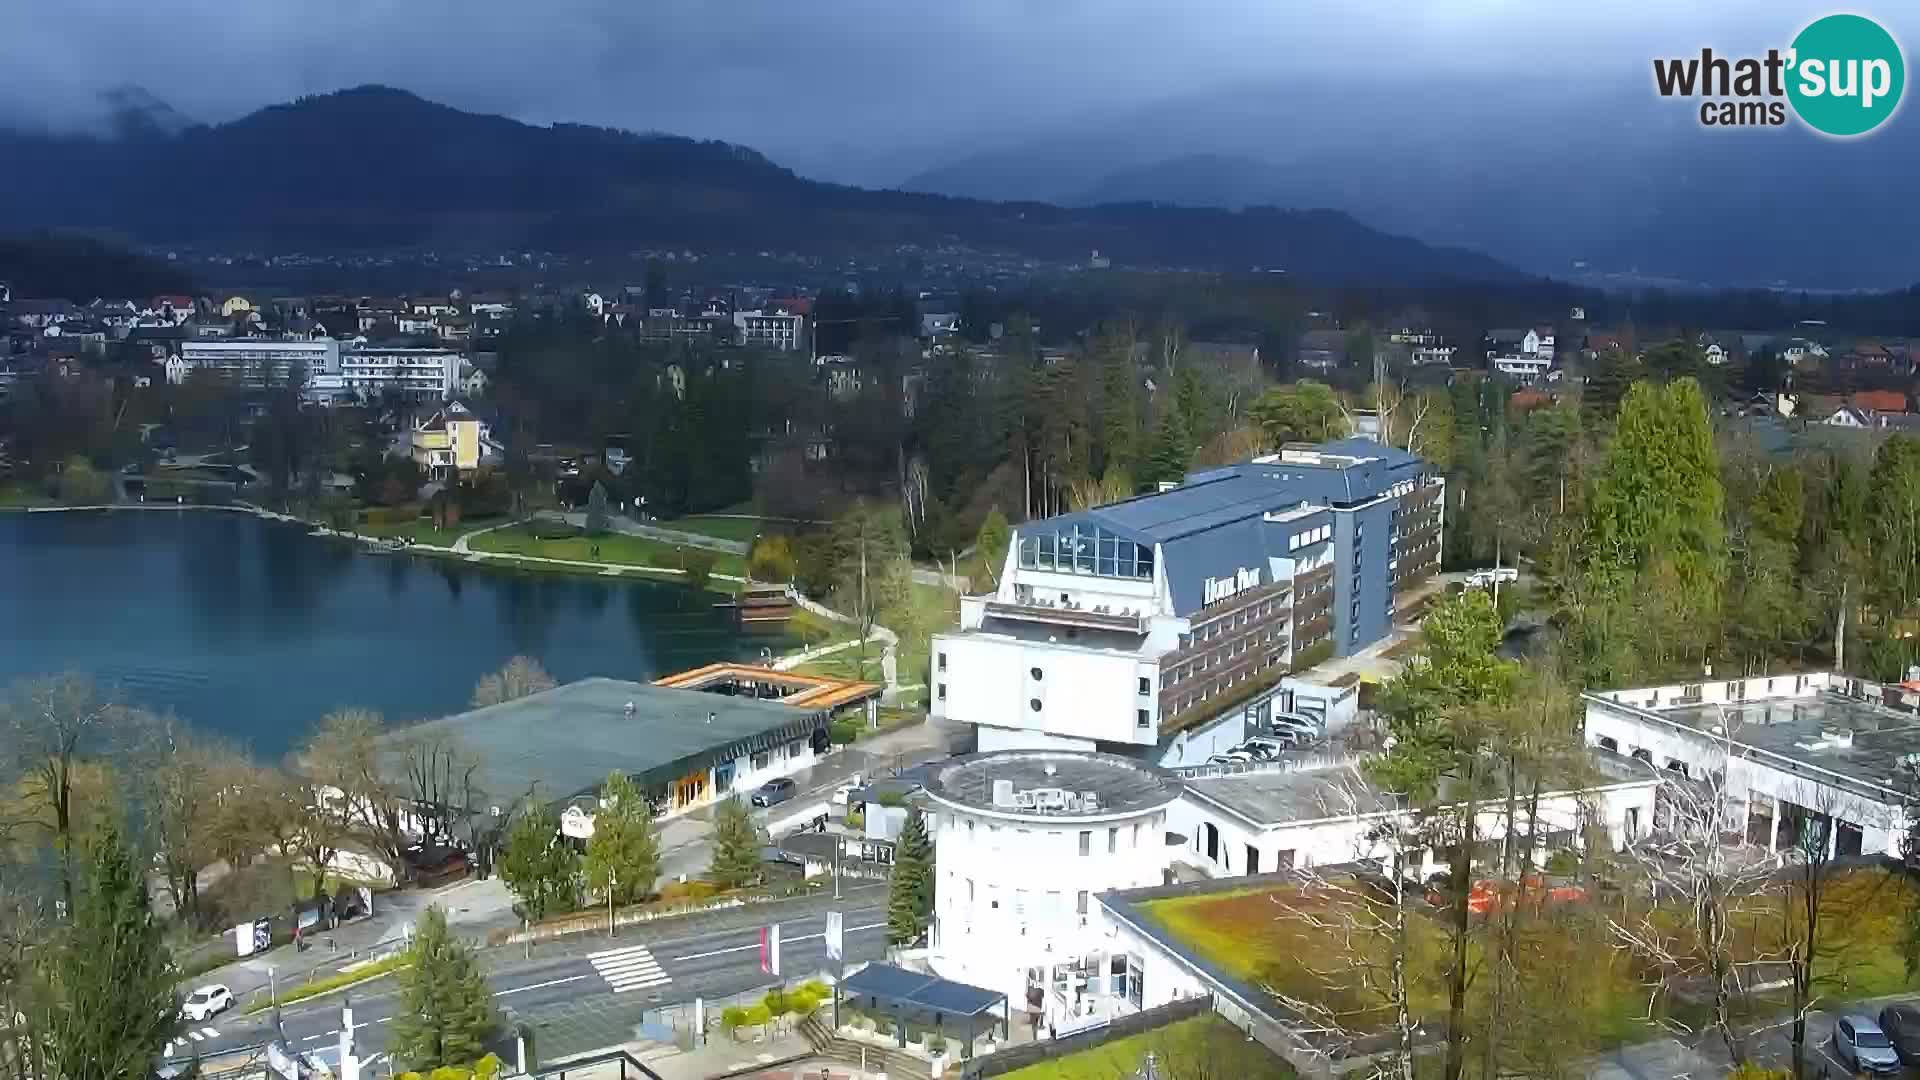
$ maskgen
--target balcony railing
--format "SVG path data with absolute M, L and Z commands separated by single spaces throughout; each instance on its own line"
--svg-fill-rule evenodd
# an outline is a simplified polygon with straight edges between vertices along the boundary
M 986 612 L 989 616 L 1030 622 L 1142 634 L 1146 632 L 1147 614 L 1138 609 L 1132 614 L 1079 606 L 991 601 L 986 604 Z

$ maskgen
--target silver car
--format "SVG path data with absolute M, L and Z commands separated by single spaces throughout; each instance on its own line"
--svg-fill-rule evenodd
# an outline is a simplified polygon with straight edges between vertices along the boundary
M 1840 1017 L 1836 1022 L 1833 1037 L 1836 1054 L 1842 1062 L 1858 1072 L 1895 1073 L 1901 1071 L 1901 1064 L 1890 1039 L 1874 1020 L 1858 1013 Z

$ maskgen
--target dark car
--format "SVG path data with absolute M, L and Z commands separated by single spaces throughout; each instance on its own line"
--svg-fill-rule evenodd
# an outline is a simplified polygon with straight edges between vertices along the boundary
M 1887 1036 L 1901 1062 L 1905 1064 L 1920 1064 L 1920 1007 L 1906 1004 L 1895 1004 L 1887 1007 L 1880 1012 L 1878 1019 L 1881 1029 Z
M 769 807 L 785 801 L 793 797 L 797 787 L 796 782 L 790 778 L 776 778 L 766 782 L 753 792 L 750 798 L 751 805 L 762 807 Z

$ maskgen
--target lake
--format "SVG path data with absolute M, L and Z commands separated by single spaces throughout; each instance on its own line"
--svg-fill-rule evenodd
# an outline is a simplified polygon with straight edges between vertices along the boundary
M 135 704 L 172 711 L 198 728 L 228 736 L 264 758 L 276 758 L 301 741 L 324 713 L 345 705 L 378 709 L 393 723 L 442 715 L 465 708 L 476 680 L 518 653 L 534 656 L 561 682 L 597 675 L 641 681 L 722 659 L 750 659 L 795 648 L 799 642 L 777 634 L 739 631 L 730 615 L 712 609 L 718 597 L 676 585 L 511 571 L 419 556 L 364 554 L 340 542 L 309 537 L 305 527 L 227 512 L 120 512 L 0 513 L 0 683 L 68 670 L 89 674 Z

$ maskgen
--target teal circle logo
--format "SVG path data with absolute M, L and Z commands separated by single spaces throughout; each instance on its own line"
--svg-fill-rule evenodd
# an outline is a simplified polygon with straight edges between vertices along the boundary
M 1813 129 L 1831 136 L 1848 137 L 1868 133 L 1886 121 L 1897 110 L 1904 87 L 1904 56 L 1892 36 L 1876 22 L 1859 15 L 1839 14 L 1822 17 L 1804 28 L 1793 41 L 1787 94 L 1796 114 Z

